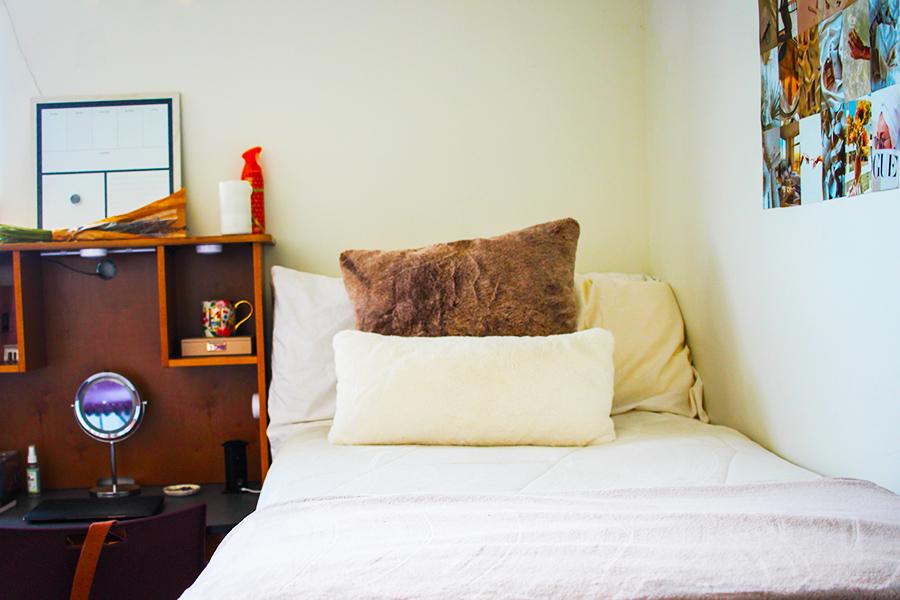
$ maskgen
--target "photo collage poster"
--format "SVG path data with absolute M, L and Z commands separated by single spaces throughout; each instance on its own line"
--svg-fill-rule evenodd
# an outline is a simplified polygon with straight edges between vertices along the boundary
M 796 206 L 898 188 L 900 160 L 900 0 L 759 0 L 763 171 L 763 208 Z

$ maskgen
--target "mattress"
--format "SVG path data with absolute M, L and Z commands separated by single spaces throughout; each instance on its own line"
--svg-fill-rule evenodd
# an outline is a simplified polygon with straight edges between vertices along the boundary
M 330 422 L 309 423 L 286 441 L 268 473 L 258 506 L 262 507 L 287 501 L 321 497 L 422 493 L 531 493 L 551 491 L 581 491 L 620 488 L 675 487 L 685 486 L 811 480 L 819 476 L 774 455 L 735 430 L 672 414 L 633 411 L 614 417 L 617 441 L 584 447 L 537 447 L 345 446 L 331 445 L 327 439 Z

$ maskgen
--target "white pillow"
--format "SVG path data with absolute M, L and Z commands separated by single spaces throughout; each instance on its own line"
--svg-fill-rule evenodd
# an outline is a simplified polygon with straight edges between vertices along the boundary
M 345 330 L 334 337 L 338 405 L 328 440 L 337 444 L 525 445 L 571 446 L 615 440 L 614 426 L 610 416 L 613 392 L 613 334 L 600 328 L 581 332 L 543 337 L 400 337 Z
M 274 318 L 272 360 L 272 376 L 268 399 L 269 426 L 267 431 L 273 455 L 276 456 L 282 442 L 289 437 L 300 423 L 333 418 L 335 402 L 335 379 L 332 340 L 336 332 L 356 326 L 353 309 L 341 279 L 311 274 L 276 266 L 271 270 L 274 293 Z
M 601 327 L 612 332 L 616 339 L 615 360 L 616 371 L 615 394 L 612 415 L 635 409 L 671 413 L 708 420 L 702 404 L 702 382 L 691 364 L 690 351 L 686 344 L 683 319 L 672 289 L 668 284 L 650 279 L 642 280 L 607 274 L 591 273 L 576 276 L 575 287 L 579 305 L 578 330 Z

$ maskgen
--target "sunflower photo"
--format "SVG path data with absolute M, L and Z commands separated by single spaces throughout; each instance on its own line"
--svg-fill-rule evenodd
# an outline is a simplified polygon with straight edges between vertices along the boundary
M 846 103 L 844 111 L 846 152 L 847 156 L 845 178 L 845 195 L 850 196 L 860 195 L 869 191 L 871 186 L 871 170 L 870 160 L 872 129 L 872 101 L 868 97 Z

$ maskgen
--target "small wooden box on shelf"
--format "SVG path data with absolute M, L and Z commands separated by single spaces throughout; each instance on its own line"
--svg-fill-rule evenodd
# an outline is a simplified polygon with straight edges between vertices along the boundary
M 41 448 L 43 478 L 47 489 L 91 486 L 103 470 L 106 449 L 84 437 L 77 428 L 69 406 L 81 380 L 99 370 L 121 371 L 134 380 L 149 403 L 148 416 L 140 433 L 120 447 L 122 467 L 144 484 L 165 484 L 182 481 L 213 482 L 224 480 L 221 443 L 228 439 L 248 439 L 250 479 L 263 479 L 269 466 L 266 427 L 266 360 L 264 326 L 264 247 L 274 243 L 269 235 L 235 235 L 186 238 L 148 238 L 108 241 L 0 244 L 0 311 L 7 296 L 15 320 L 5 335 L 15 342 L 19 354 L 16 364 L 0 364 L 0 448 L 21 449 L 34 442 Z M 251 355 L 181 357 L 180 339 L 201 336 L 201 302 L 210 299 L 249 300 L 255 311 L 239 332 L 253 338 Z M 86 278 L 71 269 L 83 270 L 84 258 L 57 255 L 62 251 L 103 248 L 113 251 L 141 250 L 109 255 L 120 268 L 115 279 Z M 261 419 L 255 423 L 250 412 L 250 395 L 258 393 Z M 197 245 L 221 244 L 221 254 L 198 255 Z M 12 289 L 3 285 L 2 269 L 12 270 Z

